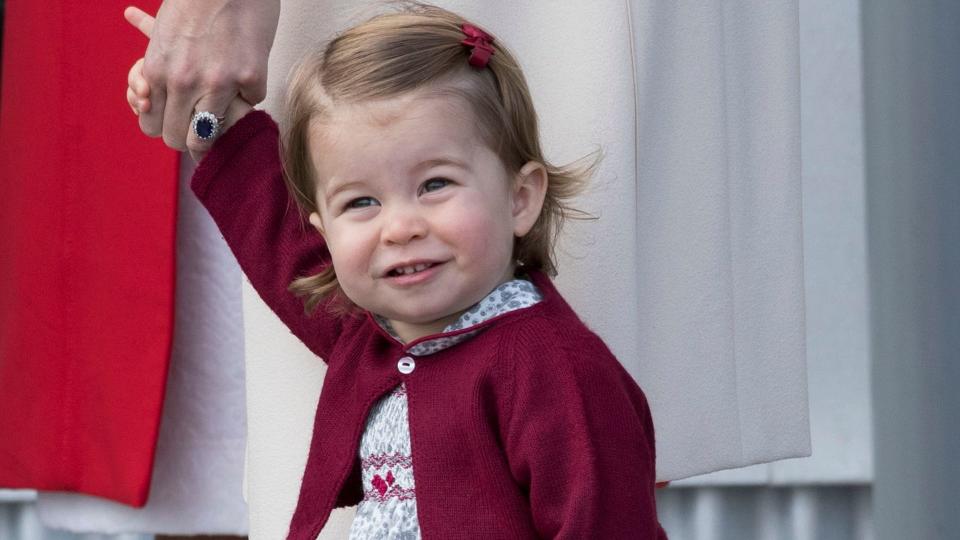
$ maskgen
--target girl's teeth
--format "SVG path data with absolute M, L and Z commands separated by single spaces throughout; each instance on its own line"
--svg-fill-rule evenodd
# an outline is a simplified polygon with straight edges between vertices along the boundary
M 396 269 L 397 274 L 402 275 L 410 274 L 421 271 L 429 267 L 431 264 L 420 264 L 410 267 L 405 267 Z

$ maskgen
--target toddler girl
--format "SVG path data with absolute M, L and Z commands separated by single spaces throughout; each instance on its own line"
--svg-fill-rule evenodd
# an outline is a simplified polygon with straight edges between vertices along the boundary
M 350 538 L 666 538 L 656 518 L 654 429 L 644 394 L 602 341 L 579 320 L 552 284 L 554 239 L 585 174 L 547 164 L 540 147 L 535 111 L 519 64 L 500 42 L 455 14 L 418 4 L 399 13 L 381 15 L 348 30 L 302 62 L 291 80 L 281 134 L 269 116 L 236 99 L 228 110 L 198 116 L 192 137 L 217 139 L 192 178 L 192 188 L 214 218 L 253 286 L 293 333 L 328 365 L 289 539 L 315 539 L 334 507 L 358 505 Z M 150 105 L 138 62 L 131 71 L 128 99 L 135 112 Z M 288 204 L 292 196 L 312 227 Z

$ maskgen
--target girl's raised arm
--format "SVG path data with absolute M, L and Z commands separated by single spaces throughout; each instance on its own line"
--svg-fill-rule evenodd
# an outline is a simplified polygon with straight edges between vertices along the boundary
M 313 316 L 306 316 L 302 301 L 287 290 L 290 284 L 296 278 L 319 273 L 330 261 L 330 254 L 320 234 L 306 222 L 289 196 L 282 177 L 277 126 L 265 112 L 254 110 L 241 119 L 216 141 L 212 150 L 200 164 L 193 176 L 191 187 L 217 224 L 247 277 L 265 302 L 302 342 L 325 361 L 341 327 L 340 318 L 326 313 L 322 304 Z

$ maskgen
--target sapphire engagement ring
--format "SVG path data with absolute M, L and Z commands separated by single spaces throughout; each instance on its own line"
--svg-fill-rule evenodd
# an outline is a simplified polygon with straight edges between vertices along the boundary
M 224 117 L 216 117 L 213 113 L 206 111 L 197 111 L 193 116 L 191 123 L 191 128 L 198 138 L 203 141 L 208 141 L 216 138 L 219 133 Z

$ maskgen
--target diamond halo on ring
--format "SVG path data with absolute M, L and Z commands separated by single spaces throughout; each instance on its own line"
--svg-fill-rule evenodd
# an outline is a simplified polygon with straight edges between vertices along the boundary
M 216 117 L 213 113 L 206 111 L 197 111 L 194 115 L 191 122 L 191 127 L 196 136 L 203 141 L 208 141 L 216 138 L 219 134 L 224 117 Z

